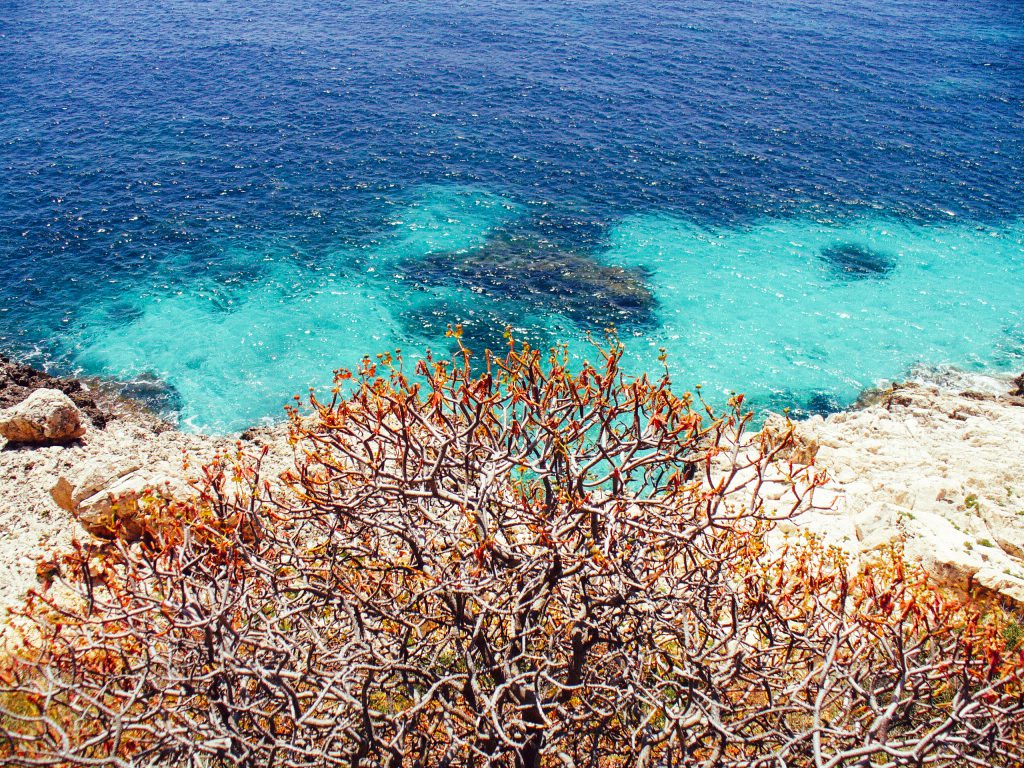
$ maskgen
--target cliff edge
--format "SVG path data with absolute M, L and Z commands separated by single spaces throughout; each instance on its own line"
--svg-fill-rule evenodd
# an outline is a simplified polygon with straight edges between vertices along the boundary
M 867 407 L 794 423 L 800 453 L 828 471 L 830 480 L 816 501 L 828 503 L 832 509 L 811 512 L 785 525 L 789 531 L 810 530 L 859 558 L 902 538 L 907 556 L 922 563 L 938 582 L 967 592 L 986 591 L 1024 607 L 1024 407 L 1023 376 L 1014 381 L 984 377 L 947 377 L 938 383 L 910 381 L 873 394 Z

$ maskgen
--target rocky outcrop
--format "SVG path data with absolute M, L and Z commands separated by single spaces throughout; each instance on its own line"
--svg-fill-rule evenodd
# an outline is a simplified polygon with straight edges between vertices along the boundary
M 182 477 L 181 469 L 164 462 L 144 467 L 134 460 L 114 460 L 97 456 L 59 478 L 51 490 L 51 496 L 57 505 L 74 516 L 87 532 L 99 538 L 110 539 L 118 537 L 132 542 L 141 538 L 146 528 L 146 503 L 161 499 L 183 499 L 192 495 L 192 491 Z
M 56 389 L 68 396 L 88 418 L 94 426 L 101 428 L 105 426 L 107 419 L 107 412 L 98 402 L 97 391 L 78 379 L 56 377 L 23 364 L 18 363 L 0 355 L 0 408 L 11 407 L 25 400 L 35 389 Z
M 28 589 L 37 586 L 38 560 L 51 552 L 71 549 L 74 539 L 85 540 L 95 535 L 107 537 L 115 533 L 130 538 L 141 533 L 139 512 L 157 492 L 173 496 L 191 491 L 181 489 L 190 474 L 183 465 L 183 454 L 187 454 L 196 468 L 209 461 L 215 453 L 230 450 L 234 441 L 181 433 L 131 402 L 102 401 L 109 417 L 105 429 L 89 428 L 79 440 L 61 444 L 39 444 L 23 450 L 0 450 L 0 574 L 0 610 L 19 601 Z M 164 484 L 162 480 L 174 478 L 173 488 Z M 142 468 L 153 469 L 143 476 Z
M 820 446 L 814 438 L 797 431 L 785 417 L 777 414 L 772 414 L 764 421 L 763 430 L 777 441 L 784 443 L 778 454 L 778 458 L 800 464 L 809 464 L 813 462 Z M 788 433 L 788 439 L 784 440 Z
M 58 389 L 41 388 L 33 390 L 22 402 L 0 411 L 0 435 L 13 443 L 52 443 L 67 442 L 82 437 L 86 432 L 81 411 L 67 395 Z
M 57 379 L 23 367 L 0 364 L 0 393 L 3 405 L 17 405 L 45 383 L 61 382 L 81 409 L 83 400 L 93 402 L 94 412 L 85 411 L 93 426 L 82 420 L 86 433 L 72 442 L 29 444 L 18 450 L 0 450 L 0 611 L 20 600 L 27 590 L 38 585 L 37 569 L 40 559 L 51 552 L 71 549 L 74 540 L 121 538 L 131 540 L 141 535 L 146 527 L 152 525 L 150 501 L 159 497 L 183 500 L 195 492 L 187 481 L 217 454 L 224 455 L 236 450 L 240 440 L 182 433 L 136 402 L 115 397 L 116 388 L 87 385 Z M 264 467 L 270 477 L 285 470 L 293 455 L 287 440 L 287 428 L 283 426 L 252 429 L 240 442 L 251 447 L 271 445 Z M 94 428 L 99 423 L 92 413 L 98 413 L 105 428 Z M 12 370 L 18 382 L 11 383 Z
M 861 559 L 898 539 L 905 540 L 906 555 L 918 561 L 942 584 L 969 592 L 988 592 L 1024 608 L 1024 403 L 1011 392 L 1010 381 L 987 379 L 968 390 L 952 391 L 925 383 L 903 384 L 881 392 L 870 407 L 794 423 L 797 445 L 816 446 L 815 463 L 828 471 L 830 479 L 818 499 L 827 507 L 787 523 L 791 529 L 812 531 Z

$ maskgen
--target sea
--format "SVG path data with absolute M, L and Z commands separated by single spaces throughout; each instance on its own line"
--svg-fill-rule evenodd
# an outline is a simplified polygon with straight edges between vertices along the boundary
M 229 433 L 281 417 L 292 397 L 330 386 L 333 370 L 397 348 L 408 359 L 451 352 L 450 323 L 463 325 L 463 342 L 476 353 L 506 348 L 505 332 L 541 348 L 562 345 L 579 361 L 614 328 L 632 374 L 661 375 L 664 357 L 676 391 L 694 389 L 718 405 L 740 391 L 752 407 L 812 415 L 848 407 L 865 388 L 936 366 L 994 373 L 1024 369 L 1024 4 L 1017 0 L 471 0 L 35 0 L 0 0 L 0 352 L 51 370 L 109 378 L 191 431 Z

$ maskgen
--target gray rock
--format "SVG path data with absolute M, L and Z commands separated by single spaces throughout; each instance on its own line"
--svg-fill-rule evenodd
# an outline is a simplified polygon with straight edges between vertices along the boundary
M 85 434 L 86 429 L 83 423 L 83 414 L 71 399 L 59 389 L 35 389 L 23 402 L 0 411 L 0 434 L 12 443 L 34 443 L 67 442 L 79 438 Z

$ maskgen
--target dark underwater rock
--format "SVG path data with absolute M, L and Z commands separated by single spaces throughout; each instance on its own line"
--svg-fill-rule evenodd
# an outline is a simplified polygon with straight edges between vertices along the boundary
M 67 395 L 89 418 L 95 426 L 101 428 L 106 425 L 108 417 L 98 404 L 92 392 L 86 389 L 80 379 L 56 377 L 0 355 L 0 408 L 8 408 L 24 401 L 36 389 L 56 389 Z
M 809 395 L 799 410 L 810 416 L 818 415 L 825 416 L 835 413 L 843 409 L 844 405 L 831 393 L 823 392 L 816 392 Z
M 760 399 L 755 405 L 757 409 L 764 409 L 776 413 L 787 412 L 790 418 L 800 420 L 819 415 L 825 417 L 849 407 L 847 403 L 842 402 L 832 393 L 824 391 L 801 392 L 790 390 L 775 393 Z
M 654 323 L 655 298 L 646 285 L 641 271 L 602 264 L 588 255 L 564 249 L 537 239 L 503 234 L 493 237 L 481 248 L 465 253 L 440 253 L 404 262 L 400 269 L 406 278 L 430 285 L 452 285 L 467 286 L 493 298 L 515 301 L 545 313 L 560 312 L 585 327 L 600 329 L 611 326 L 650 325 Z
M 506 328 L 514 328 L 514 337 L 517 342 L 525 342 L 535 349 L 545 349 L 554 342 L 545 331 L 533 327 L 524 319 L 521 307 L 517 307 L 510 302 L 499 303 L 497 307 L 483 308 L 471 308 L 441 301 L 435 301 L 407 309 L 400 314 L 402 322 L 411 332 L 423 334 L 431 338 L 443 338 L 448 327 L 458 325 L 462 327 L 461 343 L 477 357 L 481 357 L 486 349 L 500 356 L 508 350 L 508 340 L 505 336 Z M 457 344 L 453 338 L 448 345 L 449 353 L 457 348 Z
M 179 391 L 172 385 L 147 372 L 117 386 L 117 392 L 120 396 L 140 403 L 157 414 L 165 415 L 178 413 L 183 409 L 184 403 Z
M 859 245 L 850 243 L 844 243 L 827 247 L 821 250 L 819 257 L 827 264 L 834 278 L 842 280 L 854 280 L 876 278 L 884 278 L 896 268 L 896 260 L 888 254 Z

